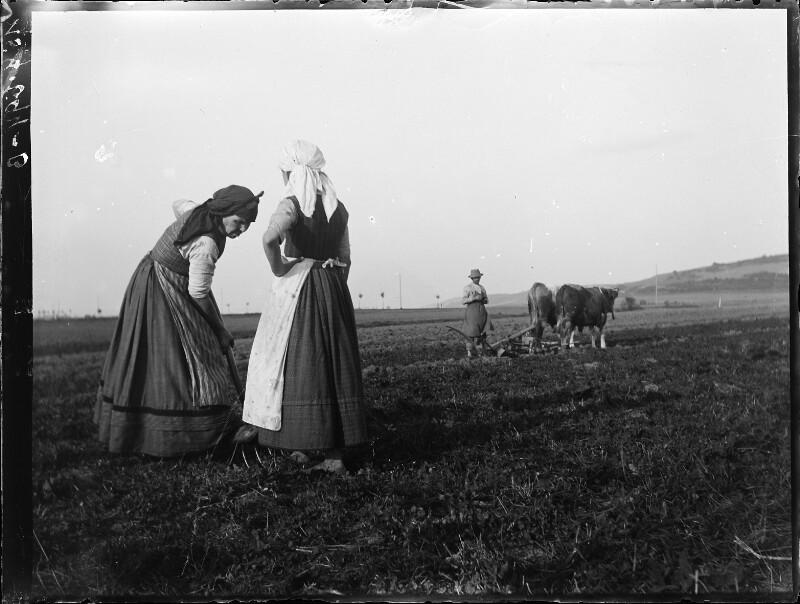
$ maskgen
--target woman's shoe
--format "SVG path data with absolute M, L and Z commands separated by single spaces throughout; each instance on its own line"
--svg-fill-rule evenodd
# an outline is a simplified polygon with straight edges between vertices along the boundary
M 308 472 L 320 472 L 322 471 L 337 474 L 345 474 L 347 470 L 342 460 L 340 459 L 326 459 L 309 469 Z
M 234 437 L 233 441 L 237 444 L 243 444 L 248 443 L 252 441 L 257 437 L 258 433 L 258 429 L 253 425 L 245 424 L 239 428 Z
M 289 456 L 292 460 L 301 465 L 304 465 L 310 462 L 310 458 L 304 452 L 300 451 L 294 451 Z

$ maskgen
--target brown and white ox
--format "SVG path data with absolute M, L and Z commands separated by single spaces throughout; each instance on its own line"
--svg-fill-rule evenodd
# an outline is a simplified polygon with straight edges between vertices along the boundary
M 569 335 L 569 348 L 574 347 L 574 338 L 575 330 L 582 332 L 584 327 L 590 328 L 592 348 L 595 348 L 595 328 L 600 334 L 600 349 L 606 349 L 604 329 L 609 311 L 614 320 L 614 302 L 618 294 L 618 289 L 598 287 L 586 288 L 580 285 L 568 284 L 559 288 L 556 295 L 556 306 L 558 314 L 557 330 L 560 336 L 562 348 L 567 346 L 567 335 Z
M 553 293 L 547 286 L 539 282 L 535 282 L 530 289 L 527 296 L 527 301 L 531 324 L 535 341 L 539 342 L 544 331 L 545 325 L 549 325 L 555 331 L 557 323 L 557 315 L 556 306 Z

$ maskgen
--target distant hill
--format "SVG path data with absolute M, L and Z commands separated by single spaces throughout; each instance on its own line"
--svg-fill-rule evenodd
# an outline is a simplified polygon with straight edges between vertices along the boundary
M 607 287 L 618 287 L 627 296 L 654 296 L 657 282 L 659 295 L 711 292 L 744 291 L 768 291 L 773 292 L 788 291 L 789 283 L 789 254 L 780 254 L 727 263 L 712 263 L 710 266 L 658 274 L 641 280 L 624 283 L 589 283 L 583 285 L 599 285 Z M 490 306 L 525 306 L 527 302 L 527 291 L 510 294 L 500 294 L 490 293 Z M 460 306 L 460 298 L 453 298 L 444 301 L 441 306 L 448 307 Z
M 752 259 L 729 263 L 714 263 L 709 266 L 681 271 L 675 271 L 658 275 L 657 282 L 659 293 L 689 293 L 711 291 L 741 291 L 762 290 L 775 291 L 788 290 L 789 280 L 789 254 L 783 254 Z M 655 293 L 656 283 L 656 275 L 643 280 L 627 283 L 622 286 L 627 295 L 650 295 Z

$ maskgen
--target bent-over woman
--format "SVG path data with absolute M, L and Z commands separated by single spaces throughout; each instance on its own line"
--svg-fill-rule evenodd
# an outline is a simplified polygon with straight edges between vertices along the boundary
M 344 448 L 363 443 L 367 440 L 361 369 L 353 305 L 347 284 L 350 259 L 347 210 L 337 197 L 331 181 L 322 169 L 326 161 L 317 146 L 305 141 L 295 141 L 285 149 L 281 167 L 286 188 L 284 199 L 278 204 L 263 238 L 264 251 L 275 278 L 257 328 L 249 362 L 242 419 L 257 428 L 258 442 L 263 446 L 299 451 L 324 450 L 326 459 L 313 468 L 338 473 L 345 472 L 342 456 Z
M 166 229 L 153 248 L 139 263 L 126 289 L 115 330 L 103 368 L 93 421 L 99 426 L 99 438 L 113 453 L 142 453 L 154 456 L 167 457 L 206 450 L 218 442 L 230 421 L 230 405 L 235 400 L 223 350 L 233 345 L 233 338 L 225 327 L 210 287 L 216 264 L 224 250 L 226 241 L 242 235 L 256 218 L 260 193 L 256 196 L 246 187 L 231 185 L 218 191 L 202 205 L 182 199 L 173 204 L 176 220 Z

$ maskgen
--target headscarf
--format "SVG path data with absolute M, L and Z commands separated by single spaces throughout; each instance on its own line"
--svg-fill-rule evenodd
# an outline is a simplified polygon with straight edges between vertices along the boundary
M 179 232 L 174 242 L 176 246 L 182 245 L 201 235 L 209 235 L 214 239 L 221 254 L 225 246 L 226 236 L 219 231 L 221 218 L 232 215 L 236 215 L 253 223 L 257 217 L 259 198 L 263 195 L 263 191 L 256 195 L 248 188 L 237 185 L 231 185 L 215 192 L 211 198 L 191 211 L 190 215 Z
M 322 169 L 325 165 L 325 159 L 320 149 L 315 145 L 309 142 L 301 140 L 295 140 L 284 148 L 282 158 L 279 165 L 284 172 L 290 172 L 284 195 L 288 197 L 293 196 L 298 199 L 301 211 L 307 217 L 312 217 L 315 208 L 317 193 L 321 192 L 323 205 L 326 216 L 329 221 L 338 204 L 337 196 L 331 181 L 327 175 Z

